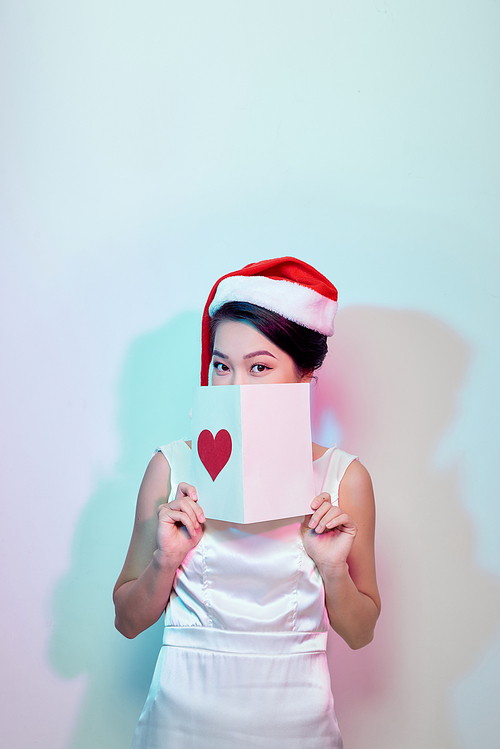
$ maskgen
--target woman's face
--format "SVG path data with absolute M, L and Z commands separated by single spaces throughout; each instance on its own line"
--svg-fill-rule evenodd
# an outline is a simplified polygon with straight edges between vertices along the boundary
M 233 321 L 223 321 L 217 326 L 214 342 L 214 350 L 212 360 L 212 385 L 235 385 L 258 384 L 293 383 L 310 381 L 311 377 L 307 375 L 302 377 L 298 374 L 294 361 L 291 356 L 278 347 L 249 323 Z

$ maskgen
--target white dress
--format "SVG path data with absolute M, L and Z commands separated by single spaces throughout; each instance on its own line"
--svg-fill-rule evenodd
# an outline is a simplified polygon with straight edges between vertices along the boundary
M 179 567 L 166 613 L 163 643 L 149 693 L 135 732 L 131 749 L 341 749 L 342 741 L 334 711 L 326 655 L 327 621 L 322 580 L 314 563 L 304 550 L 300 533 L 301 518 L 246 525 L 207 520 L 202 539 Z M 315 490 L 329 492 L 337 505 L 339 485 L 345 471 L 355 457 L 333 447 L 314 463 Z M 181 440 L 160 448 L 171 467 L 172 500 L 179 481 L 191 482 L 191 449 Z

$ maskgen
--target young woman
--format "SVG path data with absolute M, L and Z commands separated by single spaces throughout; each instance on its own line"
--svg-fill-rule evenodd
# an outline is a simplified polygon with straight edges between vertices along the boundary
M 369 475 L 356 458 L 338 449 L 312 444 L 312 457 L 317 496 L 312 499 L 310 516 L 249 525 L 237 525 L 206 519 L 191 480 L 191 446 L 182 440 L 159 449 L 148 466 L 139 492 L 134 530 L 125 564 L 115 587 L 116 626 L 126 637 L 135 637 L 165 613 L 165 636 L 148 697 L 134 736 L 133 749 L 277 749 L 340 749 L 342 742 L 334 711 L 325 651 L 328 623 L 354 649 L 370 643 L 380 608 L 374 565 L 374 499 Z M 337 296 L 335 287 L 312 267 L 291 257 L 255 263 L 218 280 L 208 299 L 202 323 L 202 385 L 208 384 L 210 366 L 212 386 L 309 382 L 327 354 L 326 335 L 332 335 Z

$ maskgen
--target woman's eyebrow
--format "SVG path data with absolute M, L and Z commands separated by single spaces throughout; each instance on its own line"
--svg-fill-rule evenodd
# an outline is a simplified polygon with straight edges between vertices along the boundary
M 266 355 L 276 359 L 276 358 L 273 354 L 266 350 L 257 350 L 259 351 L 252 352 L 244 356 L 243 359 L 248 359 L 252 358 L 256 356 Z
M 213 351 L 213 356 L 216 356 L 223 359 L 228 359 L 228 356 L 215 349 Z

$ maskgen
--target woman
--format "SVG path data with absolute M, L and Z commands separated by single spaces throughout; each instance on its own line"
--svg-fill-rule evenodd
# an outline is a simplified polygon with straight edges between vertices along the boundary
M 165 609 L 165 637 L 149 694 L 134 737 L 133 749 L 216 749 L 254 748 L 340 749 L 342 742 L 333 708 L 325 650 L 328 624 L 354 649 L 370 643 L 380 608 L 374 565 L 374 501 L 369 475 L 355 457 L 334 448 L 311 445 L 317 495 L 311 502 L 311 516 L 241 526 L 206 519 L 190 480 L 190 443 L 179 441 L 159 449 L 148 466 L 139 493 L 135 524 L 128 555 L 114 591 L 117 629 L 132 638 L 155 622 Z M 309 382 L 327 354 L 326 336 L 332 334 L 338 292 L 330 282 L 309 265 L 290 257 L 255 263 L 218 280 L 209 296 L 202 321 L 202 385 L 208 384 L 210 366 L 213 386 Z

